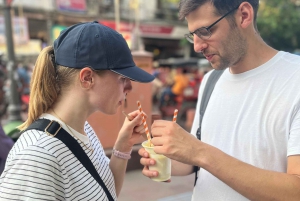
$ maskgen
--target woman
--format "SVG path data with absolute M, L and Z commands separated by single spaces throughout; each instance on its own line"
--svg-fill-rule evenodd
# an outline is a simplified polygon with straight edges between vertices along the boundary
M 120 192 L 124 177 L 125 171 L 132 147 L 143 132 L 142 119 L 141 114 L 137 111 L 130 113 L 131 121 L 126 119 L 120 131 L 114 146 L 114 150 L 110 160 L 106 157 L 102 147 L 95 133 L 86 120 L 93 112 L 100 111 L 106 114 L 114 114 L 132 88 L 130 80 L 142 82 L 150 82 L 155 78 L 134 65 L 129 48 L 121 35 L 113 30 L 95 22 L 88 22 L 74 25 L 61 32 L 60 36 L 54 43 L 54 47 L 46 47 L 40 54 L 36 62 L 31 81 L 31 91 L 28 116 L 27 121 L 19 127 L 24 131 L 11 151 L 8 158 L 5 170 L 0 179 L 0 200 L 9 200 L 13 199 L 28 200 L 116 200 Z M 79 157 L 74 153 L 81 148 L 88 157 L 86 161 L 80 162 Z M 48 126 L 42 129 L 32 129 L 32 125 L 39 121 L 47 122 Z M 97 175 L 93 175 L 85 165 L 91 161 Z M 81 146 L 71 152 L 77 142 Z M 72 136 L 70 140 L 62 141 L 64 137 Z M 59 125 L 53 133 L 51 126 Z M 97 176 L 101 177 L 103 184 L 96 179 Z M 69 143 L 75 138 L 75 143 Z

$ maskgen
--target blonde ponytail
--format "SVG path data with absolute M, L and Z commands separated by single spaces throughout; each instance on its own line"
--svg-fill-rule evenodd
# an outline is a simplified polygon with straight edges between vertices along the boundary
M 28 118 L 23 124 L 18 127 L 18 129 L 23 130 L 25 129 L 35 120 L 42 114 L 48 110 L 53 104 L 57 98 L 59 93 L 59 88 L 56 81 L 56 70 L 53 64 L 52 59 L 54 55 L 54 51 L 52 46 L 48 46 L 42 50 L 37 59 L 33 72 L 31 79 L 30 86 L 30 98 L 29 105 Z

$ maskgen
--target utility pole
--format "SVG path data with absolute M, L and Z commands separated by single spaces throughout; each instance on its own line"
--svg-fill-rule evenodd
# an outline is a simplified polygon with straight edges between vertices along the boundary
M 119 32 L 120 32 L 120 5 L 119 0 L 114 0 L 115 16 L 116 31 Z
M 6 67 L 8 71 L 8 78 L 10 82 L 10 89 L 9 87 L 10 97 L 8 109 L 8 118 L 9 122 L 16 121 L 22 121 L 20 113 L 21 111 L 19 95 L 17 91 L 17 82 L 18 76 L 16 76 L 17 72 L 16 73 L 15 56 L 14 52 L 13 33 L 12 29 L 11 10 L 11 4 L 12 0 L 6 0 L 5 3 L 4 7 L 5 29 L 6 40 L 7 54 L 8 62 Z
M 139 13 L 140 5 L 139 0 L 131 0 L 131 6 L 130 4 L 131 9 L 134 9 L 135 19 L 135 24 L 133 32 L 132 50 L 138 51 L 139 50 L 143 49 L 141 40 L 140 35 L 139 29 L 140 25 L 140 17 Z

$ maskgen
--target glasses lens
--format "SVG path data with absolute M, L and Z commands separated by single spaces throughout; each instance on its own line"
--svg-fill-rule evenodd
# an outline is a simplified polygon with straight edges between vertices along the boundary
M 194 35 L 190 33 L 189 34 L 185 34 L 185 38 L 191 43 L 194 43 Z
M 211 32 L 207 29 L 203 27 L 198 29 L 195 31 L 195 33 L 198 37 L 203 39 L 207 39 L 211 36 Z

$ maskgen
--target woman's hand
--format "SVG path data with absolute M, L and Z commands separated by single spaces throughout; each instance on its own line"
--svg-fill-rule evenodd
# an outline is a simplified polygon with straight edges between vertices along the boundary
M 150 170 L 149 167 L 156 164 L 156 161 L 150 157 L 149 153 L 143 148 L 140 148 L 138 152 L 138 153 L 142 158 L 141 157 L 140 162 L 144 167 L 142 171 L 142 174 L 147 177 L 152 178 L 157 177 L 159 174 L 159 172 L 154 170 Z M 167 182 L 167 183 L 171 182 L 171 179 L 168 180 L 163 182 Z
M 128 117 L 126 117 L 122 127 L 120 131 L 115 145 L 114 148 L 122 152 L 129 152 L 132 148 L 133 145 L 139 142 L 140 136 L 145 133 L 145 129 L 144 128 L 142 119 L 143 119 L 142 114 L 137 110 L 133 112 L 128 114 Z M 146 117 L 145 113 L 144 116 Z M 130 119 L 127 118 L 129 117 Z
M 149 170 L 149 166 L 154 165 L 155 165 L 156 161 L 155 160 L 150 158 L 149 154 L 144 148 L 140 148 L 138 152 L 138 153 L 142 158 L 141 157 L 140 162 L 144 167 L 142 171 L 143 175 L 150 178 L 158 176 L 158 172 L 156 171 L 151 171 Z

